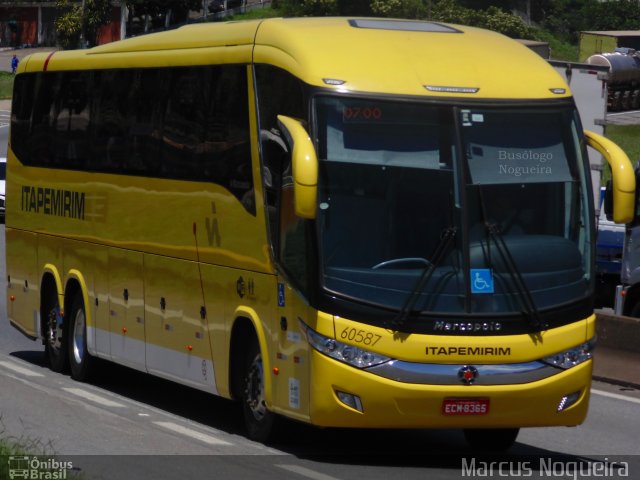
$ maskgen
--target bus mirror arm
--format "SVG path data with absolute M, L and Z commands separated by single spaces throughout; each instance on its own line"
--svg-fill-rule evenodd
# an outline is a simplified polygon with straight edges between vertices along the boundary
M 318 161 L 313 143 L 306 130 L 300 121 L 283 115 L 278 115 L 278 123 L 290 147 L 292 168 L 295 212 L 298 217 L 312 219 L 316 217 L 318 171 Z
M 628 157 L 624 151 L 612 141 L 600 135 L 585 129 L 584 134 L 586 139 L 587 145 L 593 148 L 603 155 L 610 167 L 612 174 L 611 197 L 613 205 L 613 218 L 614 222 L 624 224 L 633 222 L 635 217 L 636 189 L 636 181 L 633 167 Z

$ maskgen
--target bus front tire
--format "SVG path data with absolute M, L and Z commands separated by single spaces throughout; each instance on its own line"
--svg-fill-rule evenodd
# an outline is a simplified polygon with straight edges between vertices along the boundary
M 78 381 L 86 381 L 90 375 L 93 358 L 89 353 L 87 347 L 87 337 L 86 314 L 82 293 L 78 291 L 75 296 L 72 305 L 69 318 L 68 338 L 67 341 L 70 369 L 72 378 Z
M 276 414 L 268 410 L 265 399 L 264 382 L 264 371 L 262 357 L 257 339 L 254 338 L 247 352 L 244 375 L 242 401 L 244 419 L 249 438 L 256 441 L 265 442 L 271 438 L 274 428 Z
M 465 429 L 464 433 L 467 443 L 474 449 L 482 451 L 497 452 L 502 452 L 507 450 L 512 447 L 515 442 L 519 432 L 520 428 L 506 428 L 504 429 Z

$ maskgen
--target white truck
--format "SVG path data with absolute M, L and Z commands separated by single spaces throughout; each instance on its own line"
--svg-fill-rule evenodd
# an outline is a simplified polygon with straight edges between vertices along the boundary
M 613 307 L 616 294 L 616 288 L 620 281 L 625 227 L 607 219 L 603 210 L 604 191 L 601 187 L 603 158 L 590 148 L 589 152 L 596 214 L 598 218 L 598 233 L 596 249 L 596 285 L 595 308 Z M 611 96 L 609 90 L 611 65 L 567 62 L 550 60 L 550 62 L 569 84 L 585 128 L 604 135 L 606 124 L 612 121 L 607 112 Z

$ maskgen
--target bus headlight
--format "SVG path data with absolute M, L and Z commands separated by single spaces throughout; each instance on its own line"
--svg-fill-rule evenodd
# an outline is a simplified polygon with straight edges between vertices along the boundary
M 592 352 L 595 346 L 595 339 L 593 339 L 588 342 L 562 352 L 543 358 L 542 361 L 558 368 L 564 369 L 568 369 L 578 365 L 592 358 Z
M 364 368 L 388 362 L 391 358 L 350 345 L 341 342 L 318 333 L 302 322 L 300 320 L 300 325 L 310 345 L 319 352 L 332 358 L 358 368 Z

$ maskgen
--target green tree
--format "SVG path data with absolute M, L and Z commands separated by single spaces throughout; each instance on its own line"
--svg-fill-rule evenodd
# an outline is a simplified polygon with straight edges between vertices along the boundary
M 57 0 L 56 4 L 58 12 L 55 22 L 56 33 L 58 44 L 64 49 L 78 48 L 82 24 L 82 14 L 81 5 L 76 3 L 72 3 L 68 0 Z
M 124 0 L 129 12 L 128 25 L 128 31 L 134 34 L 145 33 L 151 30 L 158 29 L 187 22 L 189 10 L 199 11 L 202 7 L 202 0 Z
M 358 15 L 372 15 L 382 17 L 388 17 L 418 19 L 430 19 L 447 22 L 476 26 L 494 30 L 514 38 L 535 38 L 535 31 L 527 25 L 521 18 L 494 5 L 510 5 L 513 0 L 491 1 L 487 0 L 480 2 L 487 9 L 469 8 L 463 4 L 473 4 L 471 0 L 360 0 L 349 2 L 345 0 L 279 0 L 279 4 L 287 16 Z
M 416 19 L 428 17 L 428 4 L 422 0 L 372 0 L 370 6 L 372 13 L 377 16 Z
M 574 43 L 577 42 L 578 31 L 588 29 L 584 14 L 585 9 L 592 0 L 554 0 L 548 2 L 543 9 L 539 19 L 540 26 L 566 41 Z
M 584 20 L 584 24 L 588 25 L 588 30 L 635 30 L 640 29 L 640 0 L 607 0 L 605 1 L 597 1 L 587 2 L 582 10 Z
M 480 26 L 503 34 L 512 38 L 517 38 L 532 39 L 536 38 L 535 31 L 526 24 L 519 16 L 511 14 L 493 6 L 487 9 L 481 17 Z
M 321 16 L 336 15 L 340 14 L 338 0 L 283 0 L 279 2 L 285 16 Z
M 70 0 L 57 0 L 56 6 L 58 10 L 58 14 L 55 22 L 58 42 L 63 49 L 77 48 L 83 46 L 81 43 L 85 42 L 91 45 L 97 45 L 97 37 L 100 27 L 107 24 L 110 19 L 112 7 L 110 0 L 85 0 L 82 2 L 74 2 Z

